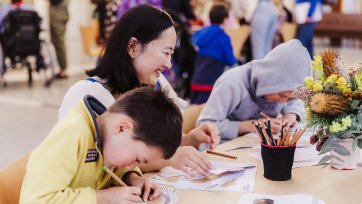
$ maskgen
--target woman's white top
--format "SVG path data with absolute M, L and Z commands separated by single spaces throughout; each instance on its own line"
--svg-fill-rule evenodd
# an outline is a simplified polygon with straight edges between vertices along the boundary
M 58 111 L 58 121 L 65 117 L 76 104 L 80 100 L 86 95 L 90 95 L 94 97 L 100 101 L 107 108 L 111 106 L 115 101 L 114 97 L 110 92 L 105 86 L 107 80 L 96 77 L 91 77 L 98 82 L 94 82 L 87 80 L 83 80 L 79 81 L 71 87 L 69 89 L 65 95 L 63 99 L 62 103 Z M 161 87 L 161 89 L 167 92 L 169 97 L 171 98 L 180 109 L 182 113 L 187 106 L 187 102 L 182 99 L 178 97 L 176 93 L 165 77 L 161 74 L 158 81 Z

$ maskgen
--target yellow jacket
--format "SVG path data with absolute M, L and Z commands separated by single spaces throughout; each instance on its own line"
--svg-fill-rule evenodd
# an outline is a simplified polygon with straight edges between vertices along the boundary
M 101 114 L 106 110 L 104 106 L 94 98 L 90 96 L 85 96 L 83 100 L 77 104 L 67 117 L 57 123 L 46 139 L 31 153 L 27 166 L 26 174 L 22 186 L 20 198 L 20 203 L 32 203 L 36 204 L 43 203 L 72 203 L 89 204 L 96 203 L 96 190 L 108 188 L 115 183 L 111 177 L 102 170 L 103 162 L 103 158 L 101 153 L 102 141 L 100 134 L 99 136 L 94 112 Z M 121 177 L 127 171 L 118 170 L 114 173 Z

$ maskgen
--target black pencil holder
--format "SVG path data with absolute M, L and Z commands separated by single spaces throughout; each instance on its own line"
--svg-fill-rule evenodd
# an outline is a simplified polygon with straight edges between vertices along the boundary
M 262 144 L 261 145 L 261 155 L 263 160 L 264 168 L 264 177 L 271 180 L 276 181 L 285 181 L 291 179 L 291 174 L 294 158 L 295 150 L 296 146 L 295 145 L 291 146 L 273 146 Z

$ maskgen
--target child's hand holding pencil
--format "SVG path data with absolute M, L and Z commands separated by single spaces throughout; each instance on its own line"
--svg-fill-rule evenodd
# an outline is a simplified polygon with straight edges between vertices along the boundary
M 159 187 L 154 181 L 149 178 L 144 178 L 131 171 L 127 178 L 127 183 L 132 186 L 129 186 L 124 182 L 116 175 L 109 169 L 105 166 L 103 166 L 103 170 L 113 178 L 121 187 L 115 187 L 99 191 L 97 191 L 97 203 L 103 203 L 101 201 L 108 201 L 104 203 L 114 203 L 112 202 L 107 202 L 114 199 L 115 203 L 122 203 L 122 201 L 126 201 L 134 203 L 143 203 L 149 200 L 153 200 L 160 196 L 161 192 Z

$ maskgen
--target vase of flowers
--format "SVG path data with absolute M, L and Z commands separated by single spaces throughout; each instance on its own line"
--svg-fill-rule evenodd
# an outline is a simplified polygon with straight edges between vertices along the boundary
M 311 143 L 316 145 L 317 150 L 322 154 L 326 154 L 318 163 L 326 165 L 330 164 L 337 169 L 355 169 L 360 154 L 358 149 L 362 148 L 362 68 L 354 70 L 347 68 L 345 60 L 334 51 L 328 49 L 322 52 L 320 56 L 315 56 L 312 63 L 312 67 L 315 73 L 315 78 L 309 77 L 305 78 L 304 84 L 296 88 L 293 94 L 304 101 L 306 105 L 306 115 L 305 120 L 307 128 L 315 132 L 310 139 Z

